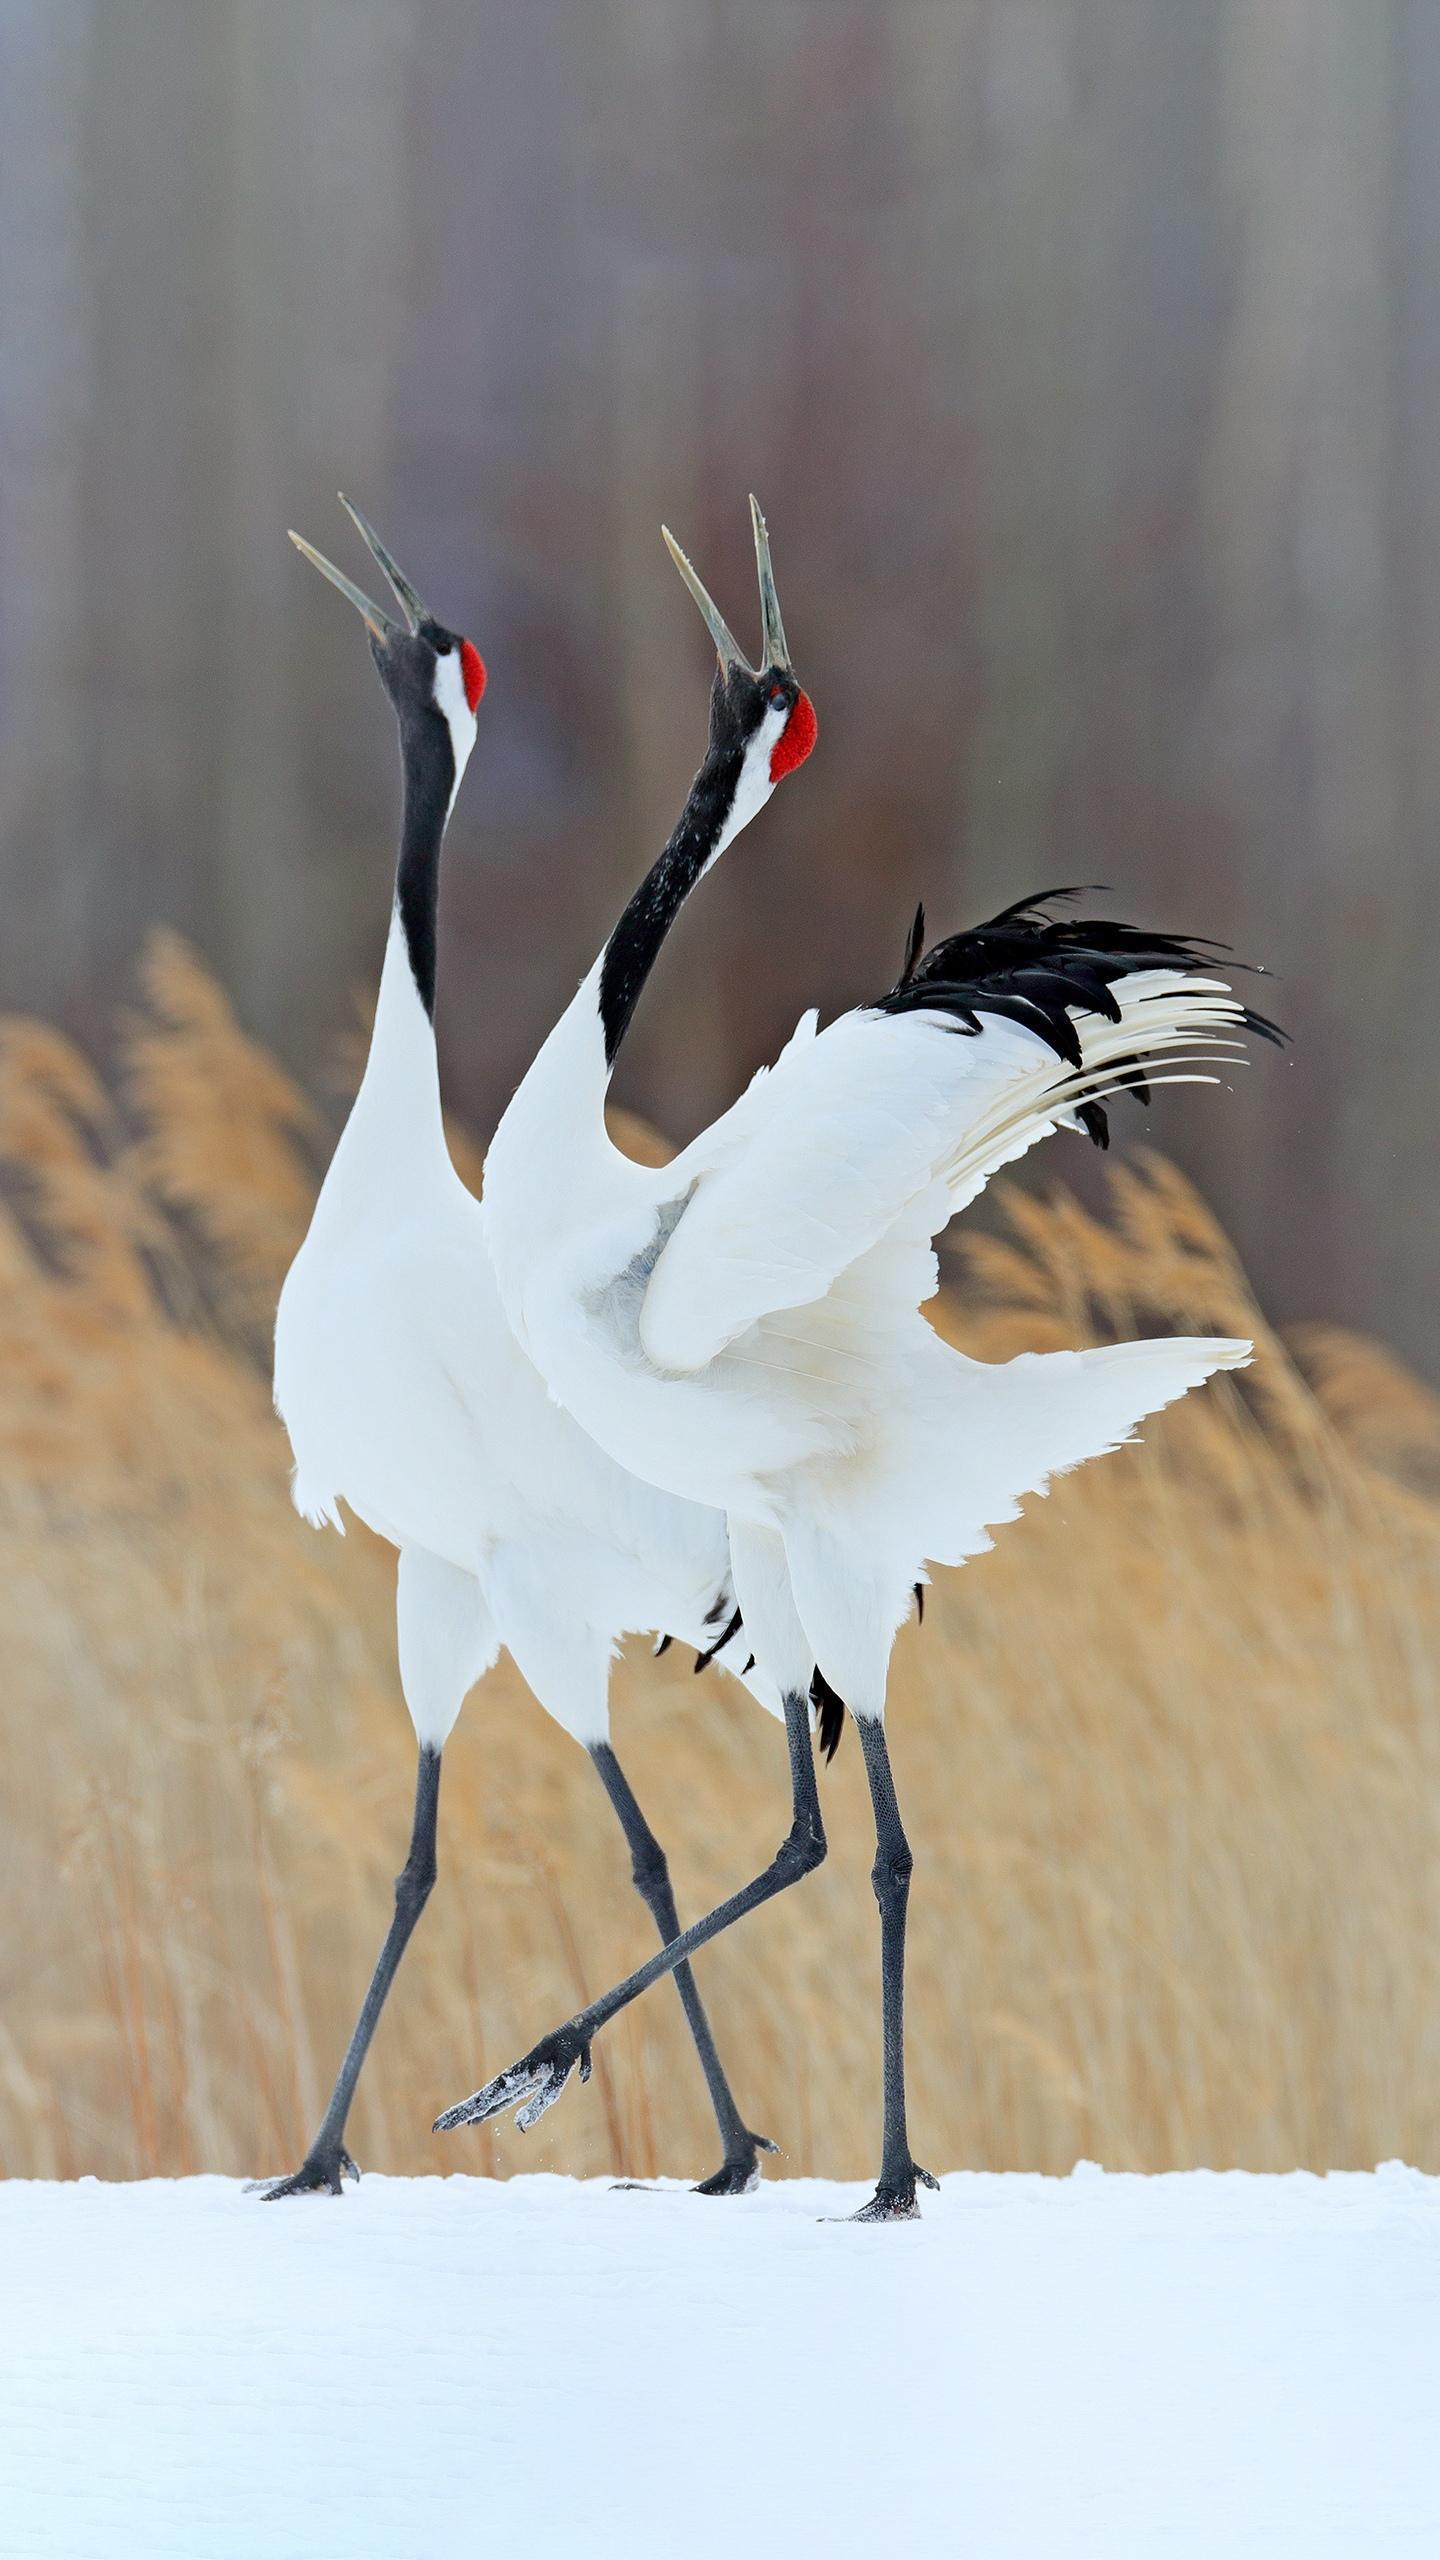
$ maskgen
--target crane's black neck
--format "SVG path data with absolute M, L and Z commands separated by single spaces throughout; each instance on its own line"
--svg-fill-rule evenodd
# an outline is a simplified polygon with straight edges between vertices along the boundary
M 599 996 L 607 1068 L 613 1066 L 637 1002 L 669 930 L 717 850 L 735 800 L 743 766 L 745 742 L 737 738 L 712 746 L 695 778 L 679 820 L 665 848 L 629 902 L 607 944 L 602 961 Z
M 448 724 L 439 710 L 428 706 L 402 728 L 403 813 L 396 877 L 396 901 L 415 983 L 427 1016 L 434 1020 L 437 928 L 440 856 L 455 780 L 454 752 Z

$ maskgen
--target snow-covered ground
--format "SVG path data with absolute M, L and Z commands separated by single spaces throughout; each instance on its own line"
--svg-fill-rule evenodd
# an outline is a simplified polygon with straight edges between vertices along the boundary
M 0 2554 L 66 2560 L 423 2560 L 465 2552 L 741 2560 L 953 2555 L 969 2560 L 1155 2559 L 1380 2560 L 1440 2552 L 1440 2182 L 1394 2165 L 1369 2176 L 952 2176 L 908 2229 L 822 2223 L 863 2192 L 778 2180 L 739 2205 L 548 2178 L 367 2181 L 344 2197 L 267 2207 L 224 2179 L 119 2186 L 0 2184 Z

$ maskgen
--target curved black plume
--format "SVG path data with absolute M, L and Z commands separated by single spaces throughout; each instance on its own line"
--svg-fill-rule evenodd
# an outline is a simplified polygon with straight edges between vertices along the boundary
M 952 1029 L 972 1037 L 982 1031 L 981 1013 L 1009 1019 L 1043 1039 L 1062 1061 L 1077 1069 L 1084 1063 L 1072 1013 L 1087 1010 L 1116 1023 L 1123 1017 L 1112 987 L 1128 976 L 1159 969 L 1203 977 L 1239 967 L 1217 942 L 1148 932 L 1116 920 L 1052 916 L 1047 908 L 1085 893 L 1075 888 L 1060 888 L 1024 898 L 973 929 L 947 937 L 923 951 L 924 910 L 917 910 L 899 979 L 874 1009 L 894 1014 L 925 1010 L 946 1013 Z M 1103 1104 L 1092 1101 L 1079 1104 L 1075 1113 L 1096 1145 L 1108 1145 L 1108 1121 Z M 1143 1107 L 1150 1100 L 1143 1059 L 1138 1056 L 1129 1066 L 1119 1063 L 1113 1080 L 1132 1092 Z M 1279 1045 L 1286 1035 L 1264 1016 L 1244 1007 L 1235 1026 Z

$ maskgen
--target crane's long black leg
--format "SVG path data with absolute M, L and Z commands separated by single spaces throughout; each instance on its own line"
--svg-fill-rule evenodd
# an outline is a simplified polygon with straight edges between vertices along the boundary
M 809 1698 L 793 1691 L 784 1702 L 792 1791 L 792 1825 L 774 1858 L 758 1876 L 702 1919 L 670 1940 L 654 1957 L 544 2040 L 522 2061 L 437 2119 L 437 2131 L 484 2120 L 512 2105 L 520 2107 L 519 2126 L 527 2130 L 559 2095 L 578 2063 L 582 2079 L 589 2076 L 592 2038 L 617 2012 L 734 1923 L 813 1871 L 824 1859 L 826 1848 L 812 1749 Z
M 884 2118 L 881 2172 L 875 2195 L 855 2218 L 863 2222 L 914 2218 L 917 2212 L 916 2182 L 935 2187 L 936 2179 L 916 2165 L 910 2153 L 907 2125 L 904 2041 L 904 1992 L 907 1909 L 913 1857 L 901 1820 L 882 1720 L 857 1714 L 856 1719 L 875 1818 L 877 1845 L 872 1880 L 881 1918 Z
M 326 2111 L 299 2171 L 262 2188 L 266 2200 L 325 2191 L 340 2195 L 346 2173 L 358 2180 L 359 2171 L 343 2144 L 347 2118 L 361 2072 L 383 2005 L 415 1926 L 434 1886 L 437 1871 L 436 1842 L 441 1756 L 436 1749 L 420 1747 L 413 1823 L 408 1856 L 395 1884 L 395 1911 Z
M 706 2195 L 732 2195 L 750 2192 L 760 2179 L 759 2153 L 777 2148 L 771 2141 L 750 2131 L 742 2119 L 729 2085 L 690 1963 L 677 1964 L 674 1979 L 706 2081 L 724 2149 L 723 2165 L 696 2190 Z M 650 1911 L 663 1944 L 667 1945 L 679 1936 L 679 1923 L 665 1853 L 650 1827 L 610 1744 L 592 1746 L 591 1757 L 622 1827 L 631 1853 L 633 1883 Z

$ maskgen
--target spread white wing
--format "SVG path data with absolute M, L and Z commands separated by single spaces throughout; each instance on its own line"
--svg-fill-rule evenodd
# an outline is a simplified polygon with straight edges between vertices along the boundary
M 1134 973 L 1111 988 L 1118 1020 L 1077 1008 L 1070 1013 L 1082 1064 L 1067 1062 L 1040 1036 L 975 1004 L 978 1029 L 969 1034 L 943 1011 L 853 1011 L 814 1037 L 807 1023 L 770 1071 L 668 1172 L 690 1194 L 649 1279 L 639 1321 L 642 1346 L 653 1365 L 670 1373 L 698 1370 L 762 1317 L 820 1301 L 846 1270 L 922 1203 L 932 1236 L 1004 1166 L 1060 1125 L 1075 1126 L 1080 1107 L 1132 1080 L 1141 1059 L 1152 1081 L 1213 1079 L 1215 1057 L 1227 1054 L 1244 1011 L 1224 982 L 1164 969 Z

